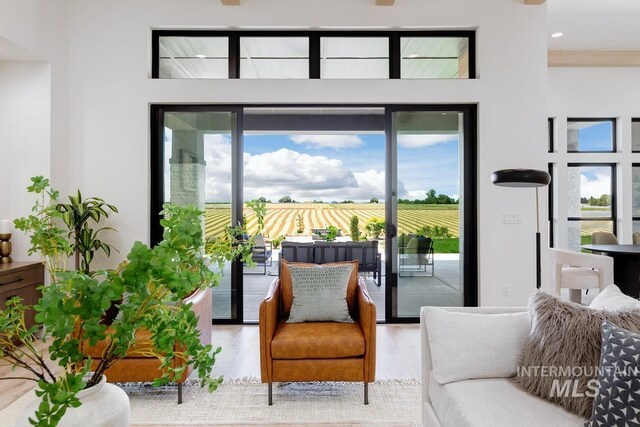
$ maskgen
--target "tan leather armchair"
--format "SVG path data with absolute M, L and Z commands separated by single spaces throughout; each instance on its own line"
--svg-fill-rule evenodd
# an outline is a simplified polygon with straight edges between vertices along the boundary
M 266 297 L 260 305 L 259 316 L 261 363 L 261 381 L 268 384 L 268 403 L 272 406 L 272 382 L 334 381 L 364 381 L 364 403 L 368 405 L 368 383 L 375 381 L 376 357 L 376 308 L 368 293 L 363 279 L 359 279 L 355 268 L 347 292 L 347 303 L 355 323 L 322 322 L 286 323 L 293 299 L 290 274 L 283 269 L 280 278 L 273 281 Z
M 105 372 L 108 382 L 136 382 L 151 381 L 161 376 L 160 362 L 156 357 L 148 356 L 146 351 L 150 347 L 150 332 L 146 330 L 141 330 L 136 333 L 136 343 L 129 351 L 125 358 L 118 361 Z M 211 344 L 212 336 L 212 290 L 209 288 L 204 291 L 198 291 L 184 300 L 185 303 L 193 303 L 192 309 L 198 317 L 198 329 L 200 333 L 200 339 L 203 345 Z M 101 358 L 106 345 L 105 340 L 88 349 L 88 353 L 92 358 L 92 366 L 97 366 Z M 178 390 L 178 404 L 182 403 L 182 384 L 190 375 L 192 368 L 189 364 L 181 377 L 177 382 Z M 183 366 L 186 361 L 175 358 L 173 362 L 175 367 Z M 176 343 L 176 348 L 180 344 Z

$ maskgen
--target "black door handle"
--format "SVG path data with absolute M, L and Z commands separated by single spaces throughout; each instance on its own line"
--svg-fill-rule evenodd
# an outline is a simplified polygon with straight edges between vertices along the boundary
M 386 235 L 388 238 L 392 238 L 397 236 L 397 228 L 395 224 L 387 224 L 386 229 Z

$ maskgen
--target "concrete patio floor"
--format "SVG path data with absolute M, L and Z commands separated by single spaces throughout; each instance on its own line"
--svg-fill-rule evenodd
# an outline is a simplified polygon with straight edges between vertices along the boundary
M 429 277 L 425 273 L 415 272 L 403 272 L 403 277 L 399 277 L 398 288 L 398 313 L 400 317 L 410 317 L 418 315 L 420 307 L 427 305 L 438 306 L 463 306 L 463 295 L 460 265 L 457 254 L 435 254 L 435 277 Z M 245 272 L 261 274 L 244 274 L 243 279 L 244 294 L 243 307 L 244 321 L 249 323 L 258 321 L 258 312 L 259 304 L 265 296 L 273 280 L 277 278 L 278 262 L 274 261 L 271 266 L 267 268 L 267 273 L 262 275 L 263 267 L 245 269 Z M 213 310 L 215 318 L 228 317 L 230 312 L 230 280 L 229 270 L 225 268 L 225 275 L 221 284 L 218 288 L 214 288 Z M 385 274 L 383 261 L 382 285 L 378 287 L 370 272 L 365 278 L 369 294 L 376 304 L 378 320 L 384 321 L 385 315 Z

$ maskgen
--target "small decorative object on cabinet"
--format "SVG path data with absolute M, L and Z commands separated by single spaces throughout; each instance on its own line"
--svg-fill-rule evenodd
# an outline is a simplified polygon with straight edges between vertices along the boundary
M 35 312 L 31 306 L 36 305 L 41 295 L 41 291 L 37 288 L 44 283 L 44 265 L 40 262 L 14 262 L 7 264 L 0 264 L 0 310 L 4 310 L 6 301 L 13 297 L 21 297 L 23 304 L 28 307 L 25 312 L 25 325 L 27 329 L 35 324 Z
M 7 264 L 12 262 L 10 255 L 12 251 L 11 238 L 11 225 L 10 220 L 4 220 L 0 221 L 0 264 Z

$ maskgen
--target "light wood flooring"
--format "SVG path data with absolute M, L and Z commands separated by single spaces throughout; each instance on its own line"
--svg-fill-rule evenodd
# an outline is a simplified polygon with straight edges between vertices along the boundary
M 377 361 L 376 380 L 420 378 L 420 326 L 416 324 L 383 324 L 377 326 Z M 259 330 L 258 325 L 213 325 L 213 345 L 222 347 L 222 352 L 218 355 L 214 375 L 223 375 L 226 379 L 250 377 L 260 378 L 259 339 Z M 0 411 L 8 406 L 36 386 L 34 382 L 25 380 L 1 380 L 0 385 Z M 12 372 L 10 367 L 0 361 L 0 378 L 17 375 L 19 371 Z

